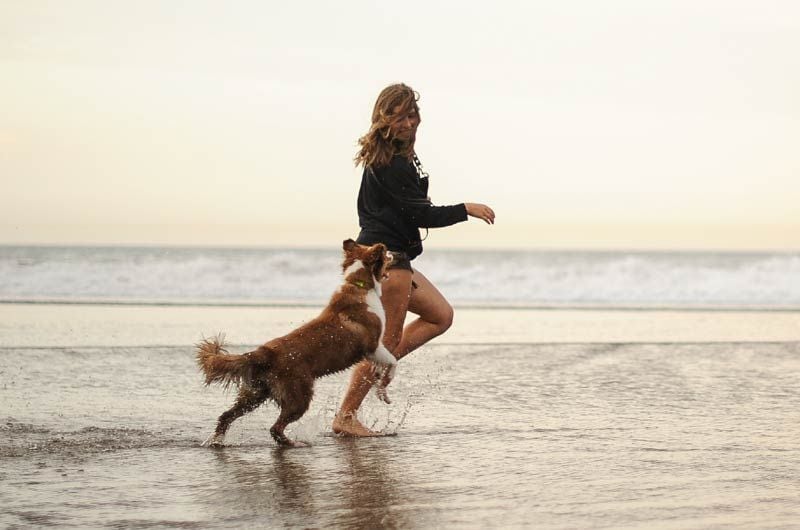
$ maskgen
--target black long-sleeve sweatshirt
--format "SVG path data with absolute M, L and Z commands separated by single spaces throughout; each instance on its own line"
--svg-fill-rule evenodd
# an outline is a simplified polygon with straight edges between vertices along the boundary
M 404 157 L 395 155 L 388 166 L 372 169 L 368 167 L 364 170 L 357 202 L 358 213 L 361 230 L 356 242 L 369 245 L 381 242 L 385 244 L 389 250 L 406 252 L 411 260 L 423 252 L 419 228 L 432 228 L 449 226 L 468 219 L 464 203 L 450 206 L 434 206 L 428 198 L 428 179 L 420 177 L 412 163 Z

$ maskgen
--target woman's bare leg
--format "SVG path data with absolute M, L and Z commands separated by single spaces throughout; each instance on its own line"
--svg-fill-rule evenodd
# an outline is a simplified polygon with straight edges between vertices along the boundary
M 409 312 L 416 314 L 418 318 L 409 323 L 403 330 L 401 339 L 395 348 L 390 350 L 398 360 L 404 357 L 425 343 L 447 331 L 452 324 L 454 314 L 452 306 L 431 282 L 420 272 L 415 270 L 414 281 L 418 286 L 412 293 L 408 307 Z
M 399 359 L 448 329 L 452 323 L 453 309 L 444 297 L 422 273 L 416 270 L 412 278 L 417 285 L 416 289 L 411 289 L 412 272 L 403 270 L 391 270 L 388 278 L 382 282 L 382 300 L 386 313 L 386 327 L 384 335 L 384 345 Z M 368 429 L 357 420 L 356 412 L 375 382 L 372 366 L 367 360 L 355 366 L 349 387 L 333 423 L 333 432 L 355 436 L 374 436 L 379 434 Z M 406 314 L 408 310 L 420 316 L 403 329 Z
M 384 307 L 386 318 L 383 343 L 391 353 L 400 340 L 412 289 L 412 272 L 401 269 L 393 269 L 388 272 L 388 277 L 381 282 L 382 295 L 381 300 Z M 370 430 L 358 421 L 356 413 L 362 402 L 376 381 L 372 363 L 365 360 L 360 363 L 354 368 L 349 387 L 345 394 L 339 411 L 333 421 L 333 431 L 338 434 L 344 434 L 354 436 L 374 436 L 380 434 Z

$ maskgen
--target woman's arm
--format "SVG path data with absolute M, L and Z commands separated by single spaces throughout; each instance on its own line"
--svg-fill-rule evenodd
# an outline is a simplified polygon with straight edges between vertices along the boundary
M 492 209 L 486 205 L 478 203 L 465 203 L 466 211 L 469 216 L 478 218 L 484 220 L 488 224 L 494 224 L 495 215 Z
M 467 220 L 468 214 L 466 204 L 460 204 L 445 206 L 434 206 L 421 187 L 417 176 L 410 165 L 396 158 L 389 167 L 372 173 L 371 178 L 394 208 L 414 225 L 421 228 L 433 228 L 449 226 Z

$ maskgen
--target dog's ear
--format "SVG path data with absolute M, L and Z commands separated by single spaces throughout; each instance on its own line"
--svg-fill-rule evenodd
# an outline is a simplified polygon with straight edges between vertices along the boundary
M 350 239 L 347 239 L 343 241 L 343 251 L 348 252 L 352 251 L 356 244 L 354 240 Z
M 385 259 L 386 251 L 386 247 L 381 243 L 377 243 L 369 248 L 366 257 L 367 261 L 372 262 L 370 263 L 380 262 Z
M 382 262 L 387 259 L 387 249 L 385 245 L 381 243 L 379 243 L 374 246 L 374 251 L 376 259 Z
M 389 259 L 385 245 L 379 243 L 370 248 L 368 260 L 371 266 L 373 276 L 380 281 L 384 274 L 384 269 Z

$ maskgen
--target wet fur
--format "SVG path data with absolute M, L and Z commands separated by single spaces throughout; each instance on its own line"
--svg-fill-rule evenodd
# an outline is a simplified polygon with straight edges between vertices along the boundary
M 396 361 L 383 345 L 383 307 L 375 307 L 374 297 L 380 298 L 380 282 L 390 259 L 384 245 L 363 246 L 347 239 L 343 244 L 344 258 L 342 269 L 345 275 L 344 282 L 332 296 L 327 306 L 319 316 L 286 335 L 269 341 L 253 351 L 238 355 L 227 353 L 222 336 L 204 340 L 197 345 L 197 361 L 204 375 L 206 385 L 217 383 L 225 386 L 236 385 L 239 390 L 236 403 L 219 417 L 215 432 L 205 443 L 214 446 L 222 446 L 226 432 L 233 421 L 256 408 L 268 399 L 274 400 L 280 408 L 279 417 L 270 430 L 272 436 L 280 445 L 300 445 L 285 436 L 284 429 L 290 423 L 298 420 L 307 410 L 313 396 L 313 385 L 316 378 L 344 370 L 366 358 L 378 364 L 391 379 Z M 378 389 L 379 396 L 386 402 L 385 382 Z

